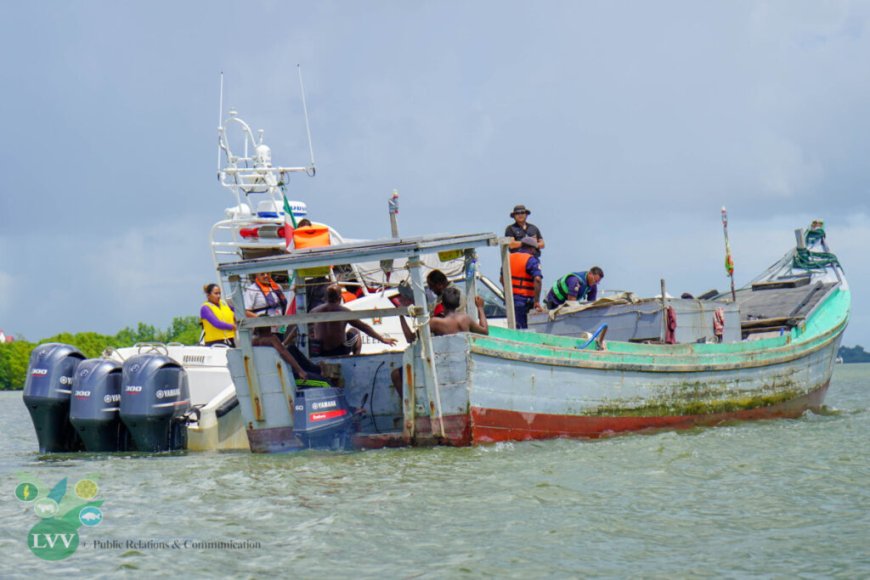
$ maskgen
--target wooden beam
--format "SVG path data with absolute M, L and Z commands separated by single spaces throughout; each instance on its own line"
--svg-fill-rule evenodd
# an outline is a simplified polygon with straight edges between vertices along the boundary
M 240 322 L 239 329 L 249 329 L 261 327 L 304 324 L 357 320 L 369 318 L 380 317 L 408 315 L 408 307 L 398 308 L 356 310 L 333 312 L 306 313 L 289 316 L 281 316 L 248 318 Z

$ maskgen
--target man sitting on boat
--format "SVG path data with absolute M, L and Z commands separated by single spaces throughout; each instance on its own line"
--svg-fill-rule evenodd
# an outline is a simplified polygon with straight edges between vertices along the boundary
M 252 344 L 256 346 L 271 346 L 277 351 L 279 355 L 292 369 L 298 386 L 323 386 L 328 385 L 320 375 L 320 368 L 309 360 L 292 344 L 284 345 L 276 334 L 278 327 L 260 327 L 255 329 Z M 246 313 L 249 318 L 264 316 L 280 316 L 285 313 L 287 301 L 279 286 L 272 279 L 269 273 L 257 273 L 254 282 L 245 291 L 244 297 Z
M 462 332 L 471 332 L 488 335 L 488 325 L 484 309 L 484 299 L 480 296 L 476 296 L 475 300 L 478 316 L 478 321 L 476 321 L 459 307 L 462 302 L 462 292 L 453 285 L 444 289 L 442 296 L 442 303 L 444 307 L 444 317 L 432 317 L 429 321 L 430 329 L 433 335 L 440 336 L 455 334 Z M 391 373 L 391 381 L 399 396 L 403 396 L 403 381 L 401 368 L 395 368 Z M 400 316 L 400 322 L 406 339 L 409 344 L 415 341 L 416 335 L 411 330 L 404 316 Z M 414 303 L 408 286 L 404 288 L 400 287 L 400 304 L 405 307 Z
M 311 353 L 315 356 L 328 356 L 357 355 L 361 352 L 362 342 L 359 332 L 353 330 L 347 331 L 348 324 L 381 342 L 391 346 L 397 343 L 396 339 L 382 336 L 367 324 L 359 320 L 320 322 L 315 323 L 313 337 L 311 341 Z M 310 313 L 337 312 L 350 312 L 351 310 L 342 305 L 341 287 L 337 284 L 330 284 L 326 290 L 327 303 L 314 308 Z
M 442 270 L 434 269 L 427 276 L 427 300 L 429 304 L 432 315 L 440 318 L 445 316 L 445 309 L 442 303 L 442 298 L 444 290 L 449 287 L 454 287 Z M 464 311 L 464 300 L 461 300 L 459 309 Z
M 510 255 L 510 264 L 512 284 L 512 291 L 516 320 L 516 328 L 521 329 L 528 328 L 528 312 L 533 308 L 537 311 L 542 311 L 540 300 L 542 281 L 542 275 L 539 261 L 534 254 L 538 249 L 538 242 L 536 238 L 527 236 L 522 239 L 520 248 L 517 252 Z
M 576 272 L 567 274 L 555 282 L 546 297 L 546 302 L 549 309 L 554 309 L 568 301 L 578 301 L 587 300 L 593 303 L 597 298 L 598 284 L 604 276 L 603 270 L 599 266 L 594 266 L 587 271 Z

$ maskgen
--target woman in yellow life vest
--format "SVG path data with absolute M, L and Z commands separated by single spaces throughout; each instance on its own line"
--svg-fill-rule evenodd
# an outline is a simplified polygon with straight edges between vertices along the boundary
M 203 304 L 200 311 L 200 316 L 204 331 L 204 345 L 209 346 L 220 343 L 235 348 L 234 340 L 236 327 L 234 320 L 234 314 L 226 302 L 221 299 L 221 289 L 219 285 L 211 283 L 203 287 L 207 300 Z

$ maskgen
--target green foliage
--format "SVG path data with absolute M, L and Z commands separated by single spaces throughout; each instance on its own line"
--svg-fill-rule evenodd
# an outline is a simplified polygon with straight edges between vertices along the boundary
M 53 342 L 68 344 L 76 347 L 88 358 L 99 357 L 107 347 L 122 348 L 145 342 L 179 343 L 189 345 L 198 344 L 201 332 L 200 320 L 197 316 L 175 317 L 166 331 L 157 330 L 153 325 L 139 323 L 135 329 L 128 327 L 121 330 L 114 336 L 98 334 L 94 332 L 70 333 L 66 332 L 41 340 L 36 344 L 22 340 L 0 344 L 0 390 L 12 390 L 23 389 L 31 351 L 38 344 Z
M 0 389 L 4 390 L 13 389 L 23 389 L 24 381 L 29 363 L 30 353 L 35 345 L 24 341 L 17 341 L 10 343 L 4 343 L 0 344 Z
M 857 363 L 870 362 L 870 353 L 865 352 L 864 348 L 860 345 L 856 345 L 855 347 L 839 347 L 838 356 L 842 357 L 844 363 Z

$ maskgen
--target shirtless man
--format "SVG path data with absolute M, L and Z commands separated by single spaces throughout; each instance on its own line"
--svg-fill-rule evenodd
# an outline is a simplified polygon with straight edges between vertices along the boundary
M 438 336 L 452 335 L 461 332 L 472 332 L 488 336 L 488 325 L 484 310 L 484 299 L 480 296 L 475 296 L 475 304 L 478 312 L 479 322 L 476 321 L 464 311 L 458 312 L 457 310 L 461 302 L 461 291 L 454 287 L 448 287 L 443 290 L 441 298 L 444 306 L 444 314 L 443 318 L 430 317 L 429 322 L 430 329 L 433 335 Z M 402 380 L 403 381 L 401 369 L 394 369 L 391 374 L 391 381 L 399 396 L 403 396 Z M 409 344 L 415 340 L 416 336 L 410 329 L 404 317 L 400 317 L 400 321 L 405 337 Z
M 319 351 L 312 353 L 321 356 L 339 356 L 353 354 L 358 356 L 362 347 L 362 340 L 357 331 L 353 330 L 349 332 L 345 329 L 348 324 L 381 342 L 392 346 L 398 343 L 396 339 L 383 337 L 367 324 L 358 320 L 351 320 L 347 321 L 321 322 L 314 323 L 314 334 L 313 345 L 319 345 Z M 310 313 L 337 312 L 351 312 L 351 310 L 341 304 L 341 287 L 336 284 L 330 284 L 326 290 L 326 296 L 327 302 L 313 309 Z
M 488 335 L 488 325 L 484 310 L 484 299 L 480 296 L 475 296 L 475 303 L 478 313 L 479 323 L 463 311 L 457 311 L 461 302 L 461 291 L 453 286 L 444 289 L 442 296 L 442 302 L 444 306 L 444 316 L 439 318 L 431 317 L 429 321 L 430 329 L 433 335 L 440 336 L 455 334 L 461 332 L 474 332 L 480 334 Z M 404 317 L 399 317 L 407 342 L 412 343 L 416 337 L 411 331 Z
M 474 332 L 479 334 L 488 335 L 488 325 L 484 311 L 484 302 L 482 297 L 476 295 L 475 302 L 480 322 L 476 321 L 464 311 L 457 311 L 461 302 L 461 291 L 454 287 L 446 287 L 442 293 L 442 303 L 444 307 L 444 318 L 431 318 L 429 323 L 432 333 L 436 336 L 455 334 L 459 332 Z

